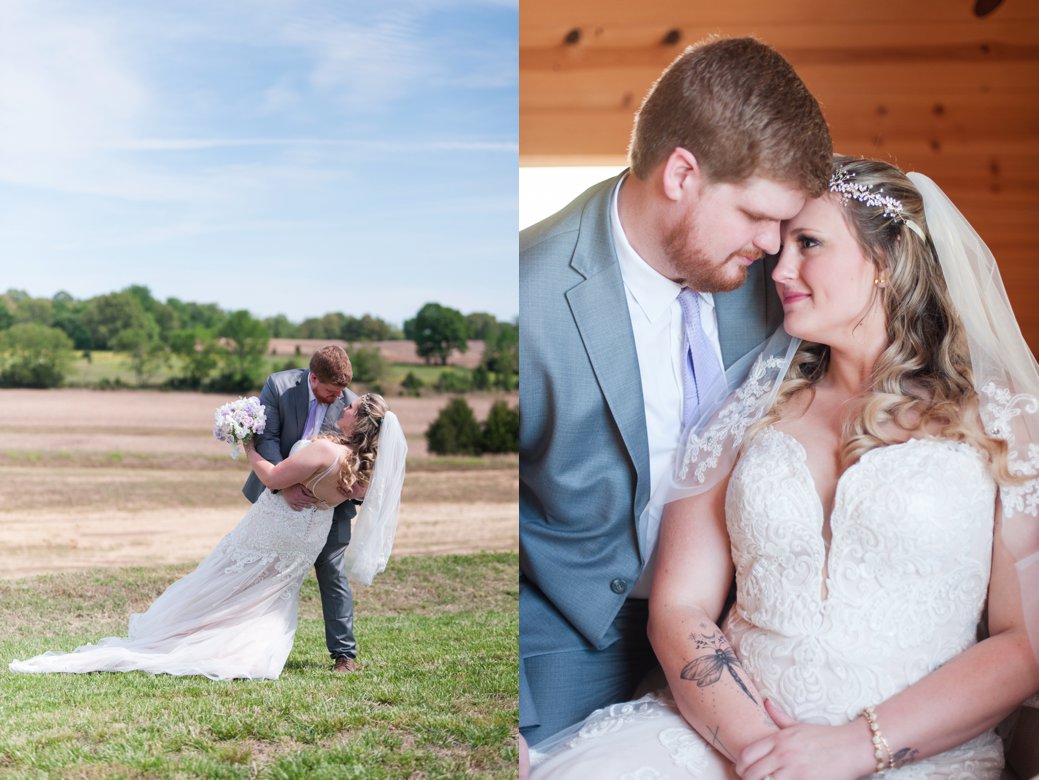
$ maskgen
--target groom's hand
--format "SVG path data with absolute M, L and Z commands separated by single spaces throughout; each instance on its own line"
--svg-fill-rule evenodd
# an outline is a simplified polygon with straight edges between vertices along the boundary
M 353 500 L 359 503 L 363 500 L 367 490 L 367 486 L 362 486 L 358 483 L 356 483 L 349 489 L 345 489 L 341 486 L 336 487 L 338 491 L 346 500 Z
M 297 484 L 281 491 L 281 494 L 291 508 L 295 511 L 300 511 L 315 504 L 316 500 L 302 485 Z

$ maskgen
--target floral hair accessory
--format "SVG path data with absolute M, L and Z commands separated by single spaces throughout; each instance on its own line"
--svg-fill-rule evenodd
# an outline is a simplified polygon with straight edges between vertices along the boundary
M 923 230 L 914 222 L 905 216 L 902 203 L 899 199 L 883 194 L 883 188 L 878 188 L 875 192 L 867 185 L 854 182 L 855 171 L 847 171 L 844 167 L 836 169 L 831 177 L 828 187 L 829 191 L 841 195 L 842 205 L 846 204 L 850 198 L 861 202 L 868 206 L 883 208 L 883 216 L 899 221 L 919 236 L 922 240 L 926 240 Z

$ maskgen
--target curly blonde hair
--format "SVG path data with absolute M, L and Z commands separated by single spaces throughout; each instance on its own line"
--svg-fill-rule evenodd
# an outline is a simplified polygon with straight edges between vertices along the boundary
M 354 429 L 348 437 L 336 432 L 330 432 L 327 436 L 348 448 L 354 456 L 341 459 L 338 487 L 345 491 L 349 491 L 357 484 L 367 486 L 370 482 L 378 450 L 379 435 L 383 420 L 389 410 L 386 400 L 380 395 L 371 392 L 360 396 L 361 402 L 355 416 Z
M 911 181 L 897 167 L 881 161 L 834 155 L 834 170 L 852 174 L 856 183 L 901 201 L 902 211 L 894 216 L 885 205 L 873 205 L 854 198 L 844 198 L 842 213 L 864 254 L 888 284 L 879 292 L 886 322 L 888 345 L 879 357 L 869 379 L 868 390 L 857 411 L 843 425 L 839 457 L 843 470 L 872 449 L 905 441 L 905 435 L 936 430 L 941 437 L 973 444 L 988 455 L 994 479 L 1004 484 L 1018 481 L 1008 471 L 1006 442 L 986 435 L 979 415 L 965 331 L 951 301 L 935 248 L 927 230 L 922 198 Z M 760 425 L 780 419 L 787 404 L 803 392 L 814 394 L 814 386 L 827 372 L 831 350 L 824 344 L 804 342 L 796 353 L 772 409 Z M 906 226 L 903 220 L 912 220 L 927 239 Z

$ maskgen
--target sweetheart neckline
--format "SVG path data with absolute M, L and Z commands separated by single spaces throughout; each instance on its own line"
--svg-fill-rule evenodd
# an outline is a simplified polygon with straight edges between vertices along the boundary
M 904 441 L 871 449 L 842 471 L 835 481 L 832 507 L 828 517 L 825 513 L 822 498 L 808 464 L 808 454 L 804 445 L 795 435 L 769 424 L 762 432 L 775 434 L 792 445 L 798 454 L 797 465 L 801 472 L 808 490 L 815 499 L 813 504 L 818 522 L 817 539 L 822 549 L 822 568 L 820 572 L 820 601 L 823 605 L 829 600 L 830 590 L 830 565 L 831 550 L 836 534 L 833 522 L 834 515 L 841 505 L 842 487 L 845 477 L 866 461 L 875 457 L 875 453 L 880 454 L 920 444 L 936 444 L 945 448 L 951 447 L 958 451 L 971 454 L 981 460 L 982 454 L 970 443 L 939 437 L 912 437 Z M 828 544 L 823 531 L 828 527 L 831 532 Z

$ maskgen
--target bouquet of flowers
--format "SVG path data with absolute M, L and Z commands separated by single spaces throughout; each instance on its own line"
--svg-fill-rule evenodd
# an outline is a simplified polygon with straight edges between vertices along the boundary
M 265 408 L 257 397 L 252 396 L 227 403 L 219 407 L 215 413 L 214 437 L 232 445 L 231 457 L 236 460 L 240 453 L 240 448 L 255 436 L 263 432 L 266 424 Z

